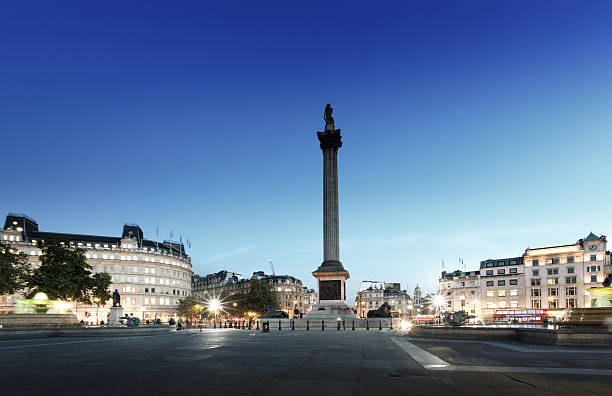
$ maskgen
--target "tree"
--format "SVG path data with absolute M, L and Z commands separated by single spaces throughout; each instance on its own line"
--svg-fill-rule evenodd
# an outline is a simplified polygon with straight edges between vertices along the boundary
M 28 280 L 29 294 L 31 296 L 40 291 L 45 292 L 49 298 L 86 304 L 92 304 L 92 296 L 99 299 L 98 304 L 105 303 L 110 297 L 108 290 L 111 282 L 109 274 L 96 274 L 92 276 L 91 267 L 86 261 L 84 249 L 76 248 L 69 248 L 67 242 L 63 243 L 54 239 L 48 239 L 38 244 L 43 253 L 40 257 L 40 266 L 34 270 Z
M 252 311 L 261 314 L 263 314 L 267 305 L 271 305 L 272 307 L 277 308 L 278 304 L 277 294 L 265 281 L 254 279 L 250 283 L 250 289 L 244 298 L 239 301 L 241 307 L 243 311 Z
M 14 250 L 7 245 L 0 242 L 0 295 L 8 294 L 12 294 L 22 289 L 26 286 L 27 279 L 30 271 L 30 265 L 26 255 L 19 251 Z
M 109 289 L 111 284 L 111 276 L 107 273 L 95 273 L 91 278 L 90 288 L 90 292 L 92 299 L 98 307 L 106 305 L 107 301 L 113 297 Z
M 201 313 L 204 308 L 200 302 L 196 300 L 191 297 L 186 297 L 177 301 L 177 313 Z

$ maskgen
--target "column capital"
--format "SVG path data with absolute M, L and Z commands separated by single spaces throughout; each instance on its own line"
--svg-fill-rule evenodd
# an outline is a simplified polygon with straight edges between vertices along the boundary
M 317 136 L 320 142 L 320 146 L 322 150 L 331 149 L 336 149 L 336 150 L 342 146 L 341 136 L 340 132 L 342 131 L 339 128 L 334 130 L 327 130 L 323 132 L 317 132 Z

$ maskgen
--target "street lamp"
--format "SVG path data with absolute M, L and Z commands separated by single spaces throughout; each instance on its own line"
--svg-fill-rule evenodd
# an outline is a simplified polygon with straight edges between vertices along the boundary
M 218 299 L 214 298 L 209 301 L 208 310 L 210 312 L 214 313 L 215 317 L 215 323 L 216 323 L 218 311 L 221 309 L 221 303 Z
M 100 299 L 97 297 L 96 296 L 93 300 L 96 304 L 96 325 L 100 324 L 99 323 L 99 305 Z

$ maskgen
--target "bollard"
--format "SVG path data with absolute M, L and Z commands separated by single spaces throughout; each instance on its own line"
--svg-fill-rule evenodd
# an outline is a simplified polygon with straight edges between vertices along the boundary
M 229 328 L 233 328 L 232 325 L 233 327 L 233 322 L 231 321 L 230 320 L 229 327 Z
M 269 332 L 269 321 L 265 321 L 267 322 L 263 322 L 262 327 L 262 331 L 265 332 Z
M 382 330 L 382 321 L 379 321 L 379 330 Z
M 281 322 L 279 319 L 278 326 L 278 330 L 282 330 L 281 326 Z
M 243 319 L 242 324 L 242 328 L 244 331 L 245 327 L 245 322 Z
M 390 324 L 390 330 L 393 330 L 393 319 L 391 319 Z
M 291 330 L 293 330 L 294 332 L 295 328 L 295 322 L 293 319 L 291 322 Z
M 366 330 L 369 330 L 369 322 L 370 321 L 366 320 Z
M 227 319 L 224 324 L 224 328 L 227 328 Z
M 248 329 L 249 330 L 253 329 L 252 328 L 252 324 L 251 320 L 249 320 Z
M 212 322 L 214 323 L 214 328 L 216 329 L 217 328 L 216 323 L 216 321 Z
M 341 325 L 340 321 L 337 321 L 337 331 L 341 330 L 340 329 L 340 325 Z
M 309 320 L 307 320 L 307 323 L 306 330 L 309 330 Z
M 345 318 L 344 320 L 343 318 L 342 323 L 343 330 L 346 330 L 345 322 Z
M 324 320 L 322 320 L 322 331 L 324 331 Z
M 256 324 L 256 330 L 259 330 L 259 319 Z
M 202 332 L 202 324 L 200 324 L 199 327 L 199 331 Z
M 355 324 L 353 319 L 352 324 L 352 329 L 354 332 L 355 328 Z

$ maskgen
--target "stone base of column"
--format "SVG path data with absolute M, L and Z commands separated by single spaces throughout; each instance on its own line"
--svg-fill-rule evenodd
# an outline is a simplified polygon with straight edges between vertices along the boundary
M 121 320 L 120 318 L 124 317 L 124 311 L 123 307 L 111 307 L 110 310 L 110 315 L 109 320 L 107 325 L 110 327 L 120 327 L 121 325 Z
M 320 319 L 334 321 L 338 319 L 356 319 L 357 317 L 353 312 L 350 306 L 345 301 L 321 301 L 314 306 L 312 310 L 304 315 L 303 319 Z
M 329 261 L 323 263 L 316 271 L 312 273 L 318 282 L 318 302 L 311 311 L 304 316 L 305 319 L 315 319 L 332 320 L 353 319 L 357 318 L 353 310 L 346 302 L 346 295 L 345 282 L 350 276 L 339 261 Z
M 324 262 L 317 270 L 312 273 L 315 278 L 317 278 L 318 288 L 317 286 L 319 304 L 324 303 L 334 303 L 346 305 L 346 297 L 345 282 L 350 276 L 348 272 L 342 266 L 340 262 L 337 262 L 338 265 L 328 265 Z

